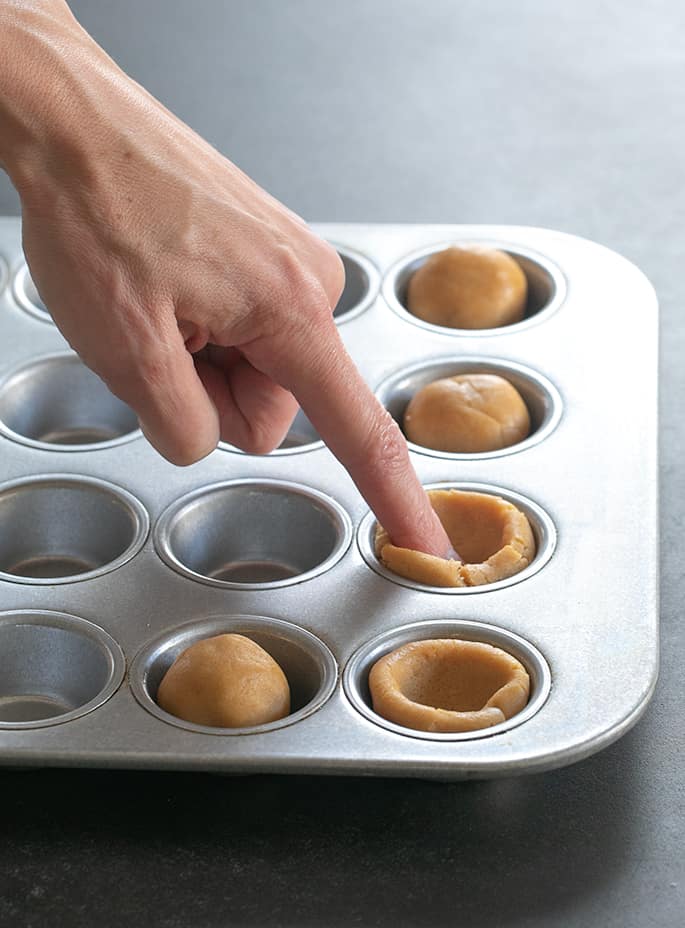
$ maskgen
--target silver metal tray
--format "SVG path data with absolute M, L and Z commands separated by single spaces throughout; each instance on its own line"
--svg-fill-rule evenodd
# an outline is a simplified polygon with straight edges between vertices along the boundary
M 423 483 L 476 488 L 512 499 L 529 515 L 539 552 L 527 570 L 493 586 L 447 591 L 415 586 L 388 573 L 376 561 L 369 542 L 374 522 L 347 474 L 300 415 L 284 449 L 264 457 L 247 455 L 223 445 L 201 464 L 180 470 L 160 459 L 137 431 L 135 418 L 74 357 L 39 301 L 22 259 L 18 219 L 0 219 L 0 763 L 18 765 L 64 765 L 414 776 L 445 779 L 494 776 L 548 769 L 581 759 L 617 739 L 638 719 L 653 692 L 658 665 L 657 510 L 657 305 L 653 288 L 637 268 L 602 246 L 555 231 L 515 227 L 322 224 L 316 227 L 344 256 L 348 285 L 335 314 L 342 337 L 369 383 L 397 417 L 416 387 L 437 376 L 475 369 L 501 371 L 519 387 L 531 411 L 535 433 L 519 446 L 486 455 L 450 455 L 410 446 Z M 373 715 L 366 680 L 372 661 L 405 640 L 455 635 L 500 644 L 526 663 L 533 683 L 527 710 L 501 726 L 465 735 L 430 735 L 400 728 Z M 153 702 L 157 684 L 176 654 L 194 640 L 223 630 L 243 631 L 271 651 L 284 668 L 293 692 L 293 713 L 285 720 L 248 731 L 207 729 L 173 719 Z M 511 252 L 528 275 L 530 296 L 526 319 L 506 328 L 475 332 L 433 328 L 408 314 L 401 303 L 408 276 L 428 254 L 450 243 L 489 243 Z

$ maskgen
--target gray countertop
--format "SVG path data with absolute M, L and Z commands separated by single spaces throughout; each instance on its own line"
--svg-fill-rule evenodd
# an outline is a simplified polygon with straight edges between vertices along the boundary
M 323 925 L 616 926 L 622 928 L 677 925 L 685 920 L 683 728 L 682 533 L 684 515 L 683 418 L 676 413 L 685 387 L 682 254 L 685 193 L 683 158 L 685 103 L 685 6 L 672 0 L 630 5 L 611 0 L 572 3 L 387 0 L 219 2 L 79 0 L 71 5 L 84 24 L 126 70 L 276 196 L 310 220 L 502 223 L 546 226 L 592 238 L 624 254 L 646 272 L 657 288 L 661 306 L 662 671 L 657 693 L 644 719 L 621 741 L 588 761 L 556 772 L 518 779 L 445 785 L 401 780 L 250 777 L 65 770 L 0 772 L 0 924 L 5 925 Z M 0 178 L 0 214 L 18 213 L 18 200 L 4 176 Z

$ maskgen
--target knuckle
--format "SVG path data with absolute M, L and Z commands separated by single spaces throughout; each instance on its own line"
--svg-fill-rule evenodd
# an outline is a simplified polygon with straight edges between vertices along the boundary
M 261 416 L 253 413 L 249 420 L 244 419 L 242 425 L 233 427 L 229 432 L 222 432 L 222 439 L 247 454 L 261 455 L 266 454 L 278 447 L 283 436 L 273 423 L 265 416 Z
M 252 419 L 246 423 L 246 428 L 237 445 L 244 452 L 254 455 L 264 455 L 274 450 L 280 442 L 282 436 L 270 420 L 261 421 L 259 416 L 253 415 Z
M 337 294 L 333 300 L 329 293 L 328 279 L 332 276 L 345 276 L 341 266 L 341 271 L 335 270 L 335 263 L 339 261 L 337 253 L 326 243 L 322 244 L 333 254 L 334 270 L 321 273 L 321 268 L 309 268 L 290 246 L 280 246 L 278 252 L 279 259 L 273 266 L 270 289 L 276 302 L 294 316 L 296 320 L 315 324 L 331 316 L 333 307 L 337 301 Z
M 380 419 L 375 421 L 363 449 L 364 459 L 369 470 L 388 475 L 402 473 L 408 465 L 408 452 L 406 442 L 397 424 L 387 410 L 383 410 Z
M 157 345 L 142 346 L 135 359 L 135 366 L 138 379 L 143 383 L 148 390 L 156 394 L 160 393 L 163 395 L 164 388 L 169 379 L 169 367 L 164 352 L 159 350 Z
M 320 278 L 331 307 L 335 307 L 344 289 L 345 283 L 345 268 L 342 258 L 336 249 L 328 242 L 321 240 L 320 261 Z

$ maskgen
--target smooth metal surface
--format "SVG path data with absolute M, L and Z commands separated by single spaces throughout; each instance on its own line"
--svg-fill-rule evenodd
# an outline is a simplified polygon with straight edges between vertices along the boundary
M 175 570 L 195 580 L 231 589 L 264 590 L 306 581 L 331 568 L 344 554 L 351 541 L 352 527 L 348 515 L 333 499 L 309 488 L 285 481 L 247 479 L 213 485 L 191 493 L 170 506 L 162 515 L 154 531 L 155 546 L 162 559 Z
M 551 670 L 551 694 L 535 714 L 500 735 L 448 743 L 392 732 L 359 712 L 339 682 L 319 710 L 282 728 L 235 738 L 218 737 L 170 725 L 140 706 L 133 678 L 95 712 L 58 729 L 0 732 L 0 762 L 8 764 L 72 764 L 248 772 L 357 773 L 442 779 L 485 778 L 549 769 L 579 760 L 615 740 L 639 718 L 651 696 L 657 675 L 656 423 L 657 317 L 654 290 L 641 272 L 622 257 L 592 242 L 550 230 L 520 227 L 321 224 L 315 229 L 337 246 L 365 256 L 385 282 L 368 307 L 340 325 L 340 335 L 374 391 L 404 372 L 411 379 L 422 371 L 449 369 L 457 359 L 504 365 L 529 391 L 526 398 L 539 422 L 537 441 L 510 454 L 453 459 L 412 449 L 412 460 L 424 485 L 479 486 L 516 501 L 530 514 L 542 554 L 532 568 L 506 582 L 451 595 L 442 590 L 408 588 L 400 578 L 385 576 L 367 549 L 374 518 L 345 471 L 325 447 L 259 457 L 220 449 L 192 468 L 175 468 L 157 455 L 144 440 L 70 454 L 34 448 L 0 437 L 0 480 L 9 481 L 66 470 L 127 488 L 156 522 L 155 540 L 173 514 L 183 514 L 169 538 L 174 557 L 186 567 L 169 569 L 149 537 L 137 555 L 108 573 L 59 586 L 53 581 L 0 577 L 3 607 L 66 610 L 91 616 L 118 641 L 130 661 L 153 641 L 163 649 L 184 629 L 200 629 L 209 616 L 278 618 L 323 641 L 341 668 L 377 638 L 405 626 L 446 620 L 498 628 L 537 649 Z M 474 334 L 423 326 L 391 306 L 398 270 L 446 242 L 497 242 L 540 269 L 533 288 L 541 311 L 515 326 L 477 333 L 478 349 L 474 357 Z M 0 379 L 17 366 L 67 348 L 55 325 L 42 325 L 17 303 L 13 280 L 0 295 Z M 62 513 L 39 531 L 12 516 L 1 521 L 0 546 L 15 555 L 25 538 L 52 538 L 53 526 L 70 523 Z M 0 219 L 0 255 L 15 276 L 22 268 L 19 221 Z M 239 490 L 217 502 L 206 493 L 215 484 L 268 487 L 274 480 L 290 487 L 271 496 Z M 107 545 L 120 534 L 93 517 L 86 536 Z M 359 544 L 340 544 L 339 525 L 350 520 Z M 236 582 L 236 571 L 248 567 L 253 582 Z M 630 430 L 616 408 L 631 410 Z M 333 557 L 323 572 L 311 562 Z M 277 568 L 292 576 L 270 580 Z M 68 546 L 61 554 L 82 556 Z
M 25 730 L 66 723 L 93 711 L 109 699 L 122 682 L 125 670 L 125 659 L 120 647 L 109 634 L 91 622 L 76 616 L 59 612 L 22 610 L 0 613 L 0 729 Z
M 291 623 L 264 616 L 239 615 L 235 616 L 213 616 L 173 630 L 164 634 L 148 644 L 139 652 L 132 664 L 129 677 L 132 691 L 135 697 L 145 709 L 157 718 L 172 725 L 205 735 L 222 735 L 229 736 L 264 733 L 295 724 L 318 710 L 330 697 L 337 683 L 337 666 L 333 655 L 324 643 L 307 631 Z M 291 697 L 291 713 L 284 718 L 263 725 L 241 728 L 219 728 L 200 725 L 178 718 L 161 709 L 155 701 L 157 690 L 167 670 L 182 651 L 201 639 L 228 633 L 245 635 L 265 649 L 283 669 L 289 684 Z
M 519 443 L 493 451 L 470 453 L 445 452 L 406 441 L 412 451 L 450 460 L 486 459 L 508 455 L 532 447 L 547 438 L 559 422 L 562 414 L 562 401 L 558 391 L 551 381 L 536 371 L 514 362 L 483 356 L 455 356 L 450 358 L 438 358 L 403 367 L 382 382 L 376 390 L 376 396 L 402 428 L 405 411 L 411 399 L 423 387 L 436 380 L 470 373 L 491 374 L 500 376 L 509 381 L 518 391 L 527 406 L 531 423 L 530 435 Z
M 52 316 L 42 300 L 32 279 L 27 265 L 23 262 L 14 276 L 13 289 L 16 302 L 27 312 L 41 321 L 54 325 Z
M 149 530 L 149 518 L 142 504 L 131 494 L 111 484 L 88 477 L 81 478 L 68 475 L 41 475 L 18 479 L 0 485 L 0 581 L 47 585 L 76 582 L 94 578 L 121 567 L 141 549 Z
M 380 285 L 380 276 L 374 264 L 364 254 L 348 247 L 332 242 L 335 246 L 342 261 L 345 273 L 345 283 L 343 292 L 334 310 L 333 314 L 337 324 L 350 321 L 358 316 L 371 305 L 377 296 Z
M 81 362 L 77 355 L 65 352 L 41 357 L 10 372 L 0 382 L 0 432 L 13 440 L 44 450 L 83 451 L 112 447 L 140 436 L 137 417 L 133 410 L 112 394 L 101 380 Z
M 541 709 L 549 695 L 551 687 L 551 673 L 548 665 L 540 651 L 522 638 L 503 629 L 481 623 L 461 620 L 444 619 L 435 621 L 413 623 L 381 634 L 360 648 L 347 664 L 343 677 L 345 693 L 356 709 L 372 722 L 399 735 L 440 742 L 466 741 L 499 735 L 526 722 Z M 396 724 L 377 714 L 373 709 L 368 683 L 368 675 L 374 663 L 388 653 L 413 641 L 453 638 L 486 643 L 504 650 L 518 659 L 529 673 L 531 690 L 528 703 L 523 710 L 499 725 L 473 731 L 444 733 L 420 731 Z

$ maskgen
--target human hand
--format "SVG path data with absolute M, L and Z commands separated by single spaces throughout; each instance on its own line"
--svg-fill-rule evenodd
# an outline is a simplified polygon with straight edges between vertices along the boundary
M 220 438 L 252 453 L 264 453 L 279 445 L 300 405 L 333 453 L 340 459 L 395 544 L 443 556 L 450 544 L 411 466 L 405 442 L 395 422 L 378 403 L 345 350 L 331 315 L 345 283 L 342 265 L 334 249 L 313 234 L 307 226 L 126 76 L 75 22 L 62 0 L 35 0 L 28 41 L 20 26 L 9 33 L 32 72 L 21 74 L 19 91 L 0 118 L 7 142 L 0 144 L 0 158 L 15 182 L 22 201 L 24 248 L 34 282 L 62 333 L 87 364 L 138 414 L 143 432 L 160 453 L 176 464 L 192 464 L 212 451 Z

